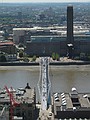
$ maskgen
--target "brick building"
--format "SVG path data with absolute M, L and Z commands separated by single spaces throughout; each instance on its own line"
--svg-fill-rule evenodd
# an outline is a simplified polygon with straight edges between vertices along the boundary
M 32 55 L 43 56 L 51 56 L 53 52 L 57 53 L 61 56 L 66 56 L 67 54 L 67 43 L 66 36 L 60 37 L 62 36 L 47 36 L 49 37 L 45 36 L 33 36 L 32 38 L 31 36 L 31 41 L 27 41 L 26 48 L 26 53 L 29 55 L 34 56 Z M 90 54 L 90 35 L 76 35 L 78 36 L 74 36 L 74 42 L 73 46 L 74 44 L 73 55 L 75 56 L 80 55 L 80 53 Z
M 16 54 L 17 50 L 16 52 L 16 47 L 14 43 L 10 41 L 4 41 L 2 42 L 1 40 L 0 45 L 0 51 L 3 52 L 7 53 L 8 54 Z

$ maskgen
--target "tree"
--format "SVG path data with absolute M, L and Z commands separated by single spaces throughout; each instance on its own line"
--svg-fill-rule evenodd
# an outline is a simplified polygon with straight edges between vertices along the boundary
M 24 45 L 21 43 L 19 43 L 18 47 L 23 47 L 24 49 Z
M 32 61 L 36 61 L 36 55 L 34 55 L 32 59 Z
M 56 53 L 56 57 L 55 55 L 57 61 L 59 61 L 59 55 L 60 54 Z
M 59 61 L 59 54 L 57 53 L 52 53 L 52 59 L 55 60 Z
M 1 54 L 0 57 L 0 62 L 7 62 L 6 58 L 4 54 Z
M 23 51 L 20 51 L 19 53 L 19 57 L 23 57 Z
M 52 53 L 52 59 L 55 60 L 56 58 L 55 57 L 55 53 Z

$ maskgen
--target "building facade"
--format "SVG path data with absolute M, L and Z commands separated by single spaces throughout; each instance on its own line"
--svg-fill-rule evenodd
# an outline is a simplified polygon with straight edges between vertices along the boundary
M 51 56 L 54 52 L 59 54 L 61 56 L 66 56 L 68 51 L 67 50 L 67 41 L 66 43 L 67 39 L 66 41 L 67 37 L 65 36 L 61 37 L 57 36 L 58 37 L 53 36 L 55 37 L 51 36 L 46 37 L 44 36 L 33 36 L 32 38 L 31 36 L 31 41 L 27 41 L 26 48 L 25 52 L 29 55 L 31 56 L 35 55 L 40 56 Z M 79 36 L 74 36 L 74 43 L 73 56 L 77 56 L 81 54 L 80 53 L 90 54 L 90 35 L 86 36 L 88 35 L 81 36 L 77 35 Z
M 67 9 L 67 26 L 59 26 L 47 27 L 43 27 L 25 28 L 15 28 L 13 29 L 14 41 L 17 44 L 21 43 L 20 42 L 26 45 L 26 49 L 25 51 L 28 55 L 33 56 L 33 55 L 42 56 L 51 56 L 53 52 L 57 53 L 61 56 L 65 56 L 67 55 L 71 58 L 75 56 L 80 55 L 80 53 L 89 54 L 90 54 L 90 47 L 89 49 L 90 41 L 90 28 L 87 28 L 83 26 L 74 26 L 73 23 L 73 6 L 68 6 Z
M 3 52 L 4 52 L 8 54 L 16 54 L 17 52 L 16 47 L 14 43 L 10 41 L 4 41 L 2 42 L 1 40 L 0 45 L 0 51 Z
M 11 91 L 11 87 L 10 90 L 9 88 L 10 93 L 6 93 L 8 92 L 7 91 L 1 90 L 0 91 L 0 106 L 2 106 L 2 110 L 0 107 L 0 109 L 3 111 L 0 111 L 1 112 L 5 111 L 4 112 L 2 116 L 1 115 L 0 117 L 4 117 L 3 116 L 6 117 L 7 112 L 8 113 L 7 118 L 4 120 L 11 120 L 11 116 L 13 119 L 14 120 L 19 120 L 19 118 L 22 120 L 36 120 L 36 112 L 35 114 L 36 108 L 36 96 L 35 89 L 31 88 L 20 88 L 22 89 L 18 88 L 17 90 L 13 89 Z M 10 94 L 11 93 L 12 93 L 12 97 L 10 99 Z M 4 106 L 5 108 L 5 110 L 3 110 Z M 13 104 L 10 103 L 13 102 Z M 16 104 L 18 105 L 15 105 Z

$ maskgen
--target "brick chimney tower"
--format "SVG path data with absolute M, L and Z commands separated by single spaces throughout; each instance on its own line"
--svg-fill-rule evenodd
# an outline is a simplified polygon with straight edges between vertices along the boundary
M 73 6 L 69 5 L 67 8 L 67 49 L 68 57 L 71 58 L 73 57 L 73 50 L 74 50 L 73 46 L 74 42 L 73 33 Z

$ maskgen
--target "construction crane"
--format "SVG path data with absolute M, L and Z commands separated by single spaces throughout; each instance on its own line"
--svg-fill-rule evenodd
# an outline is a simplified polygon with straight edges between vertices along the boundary
M 48 69 L 49 63 L 49 57 L 41 57 L 40 61 L 41 59 L 40 64 L 40 78 L 38 84 L 39 92 L 41 100 L 41 109 L 43 110 L 47 110 L 48 108 L 49 103 L 50 105 L 50 91 L 51 83 L 49 77 L 49 73 Z
M 14 99 L 13 94 L 7 87 L 6 85 L 5 87 L 7 93 L 8 93 L 10 100 L 10 120 L 13 120 L 13 116 L 14 110 L 13 111 L 14 107 L 15 107 L 19 105 L 19 103 L 17 103 Z M 11 88 L 12 90 L 12 87 Z

